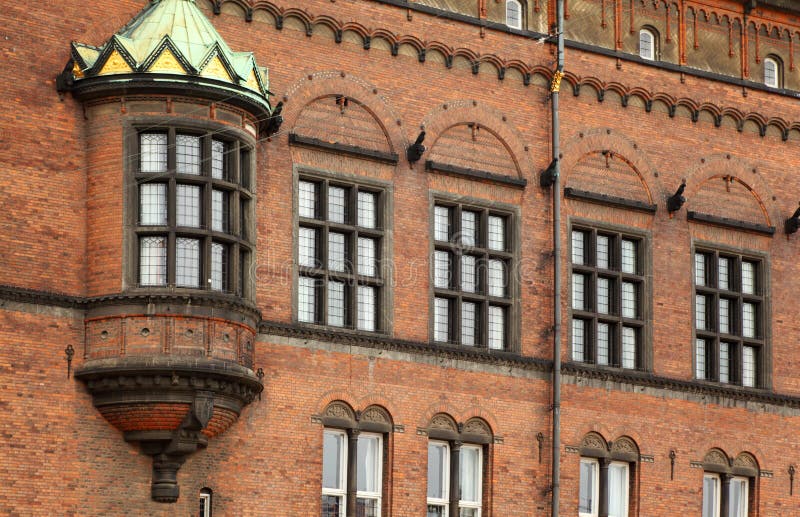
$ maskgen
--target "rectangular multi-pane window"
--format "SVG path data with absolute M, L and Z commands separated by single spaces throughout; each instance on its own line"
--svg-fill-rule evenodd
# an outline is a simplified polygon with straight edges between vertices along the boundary
M 138 202 L 133 201 L 131 218 L 139 245 L 137 278 L 139 286 L 162 286 L 215 290 L 242 296 L 252 291 L 243 284 L 252 279 L 241 270 L 248 265 L 242 260 L 253 250 L 247 229 L 252 203 L 250 168 L 250 151 L 243 142 L 233 139 L 212 138 L 210 134 L 187 134 L 173 128 L 159 132 L 139 132 L 137 140 L 139 160 L 133 176 L 138 185 Z M 130 279 L 135 276 L 131 267 Z
M 322 495 L 321 508 L 321 517 L 345 517 L 347 473 L 347 444 L 346 433 L 342 431 L 326 429 L 323 435 Z
M 761 387 L 764 383 L 760 369 L 765 351 L 764 328 L 765 293 L 763 288 L 764 260 L 718 250 L 699 249 L 694 253 L 695 309 L 694 325 L 696 334 L 695 359 L 695 376 L 699 379 L 735 384 L 751 387 Z
M 571 339 L 572 359 L 576 361 L 633 369 L 646 369 L 646 362 L 644 358 L 645 312 L 646 307 L 644 298 L 648 280 L 644 272 L 646 241 L 641 237 L 607 230 L 576 226 L 570 234 L 571 282 L 572 335 Z
M 429 441 L 428 446 L 427 481 L 427 517 L 448 517 L 450 474 L 450 450 L 447 442 Z
M 599 465 L 596 459 L 581 458 L 580 463 L 579 505 L 579 517 L 595 517 L 598 515 L 599 503 Z
M 384 285 L 380 263 L 384 232 L 382 221 L 382 206 L 383 192 L 371 187 L 354 184 L 345 184 L 336 180 L 304 176 L 298 181 L 297 198 L 298 227 L 297 234 L 297 260 L 299 273 L 297 314 L 300 321 L 373 332 L 382 330 L 380 307 Z M 310 295 L 310 280 L 314 280 L 314 297 Z
M 357 486 L 356 515 L 360 517 L 380 517 L 382 484 L 382 436 L 378 434 L 359 433 L 357 444 Z
M 703 494 L 702 517 L 720 517 L 720 479 L 718 475 L 714 474 L 705 474 L 703 478 Z
M 482 487 L 482 447 L 475 445 L 463 445 L 460 450 L 459 456 L 460 470 L 460 478 L 459 480 L 460 490 L 459 513 L 460 517 L 480 517 L 481 511 Z
M 512 340 L 509 324 L 514 308 L 515 287 L 512 281 L 515 261 L 512 242 L 514 216 L 509 212 L 441 200 L 433 205 L 433 228 L 434 248 L 432 266 L 434 298 L 432 334 L 434 341 L 497 349 L 508 349 Z

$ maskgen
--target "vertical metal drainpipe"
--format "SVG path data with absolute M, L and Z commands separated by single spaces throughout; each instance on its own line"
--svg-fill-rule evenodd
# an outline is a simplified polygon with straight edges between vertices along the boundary
M 554 162 L 554 179 L 552 187 L 553 207 L 553 289 L 554 317 L 553 340 L 553 392 L 552 401 L 553 409 L 552 426 L 552 517 L 559 517 L 560 477 L 560 461 L 561 375 L 561 332 L 562 328 L 561 301 L 561 242 L 560 238 L 561 212 L 560 162 L 559 90 L 564 67 L 564 0 L 557 0 L 556 6 L 557 14 L 556 34 L 557 40 L 557 65 L 551 88 L 552 100 L 552 154 Z

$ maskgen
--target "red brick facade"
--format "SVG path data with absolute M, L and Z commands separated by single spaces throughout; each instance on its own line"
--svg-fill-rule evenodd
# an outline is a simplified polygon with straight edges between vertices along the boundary
M 273 104 L 283 101 L 283 123 L 276 135 L 261 134 L 256 143 L 254 301 L 261 320 L 250 319 L 249 307 L 203 313 L 166 301 L 154 312 L 103 311 L 103 299 L 127 292 L 133 257 L 126 211 L 137 199 L 126 166 L 128 128 L 149 118 L 180 125 L 194 119 L 247 133 L 248 116 L 233 106 L 182 99 L 115 97 L 93 105 L 56 91 L 55 78 L 67 60 L 70 40 L 100 45 L 144 7 L 145 1 L 62 2 L 5 2 L 0 17 L 6 105 L 0 117 L 0 401 L 4 417 L 0 427 L 0 515 L 195 515 L 200 488 L 212 488 L 214 515 L 314 516 L 320 513 L 323 417 L 330 402 L 343 401 L 356 411 L 379 405 L 391 418 L 392 432 L 386 434 L 381 516 L 425 515 L 428 431 L 433 417 L 444 412 L 461 425 L 476 417 L 489 425 L 492 440 L 484 447 L 483 517 L 550 516 L 552 473 L 553 191 L 539 186 L 539 174 L 551 161 L 549 83 L 554 57 L 550 44 L 472 21 L 379 1 L 333 0 L 259 2 L 223 0 L 218 16 L 207 0 L 197 2 L 232 49 L 253 51 L 259 64 L 268 67 Z M 796 310 L 798 237 L 783 230 L 800 197 L 796 152 L 800 141 L 800 110 L 791 94 L 690 73 L 680 61 L 672 67 L 568 47 L 566 74 L 561 86 L 562 186 L 657 206 L 655 213 L 565 196 L 560 236 L 566 244 L 573 224 L 598 225 L 646 235 L 648 317 L 645 334 L 650 366 L 634 372 L 570 361 L 570 246 L 563 247 L 563 398 L 561 402 L 561 515 L 577 516 L 581 440 L 593 431 L 612 444 L 627 437 L 639 450 L 631 472 L 629 516 L 700 515 L 705 455 L 716 447 L 733 460 L 746 452 L 758 462 L 750 493 L 750 516 L 793 516 L 800 502 L 788 470 L 800 462 L 800 384 Z M 306 172 L 386 186 L 385 333 L 374 335 L 297 322 L 297 176 Z M 150 499 L 151 461 L 122 431 L 174 429 L 189 411 L 183 401 L 158 408 L 96 409 L 85 383 L 67 376 L 66 346 L 74 347 L 73 372 L 88 361 L 114 357 L 207 357 L 263 370 L 263 393 L 241 411 L 218 409 L 205 429 L 209 445 L 190 455 L 178 473 L 181 495 L 175 504 L 158 503 Z M 432 199 L 442 196 L 511 207 L 517 212 L 518 278 L 518 338 L 505 353 L 435 345 L 432 336 Z M 693 251 L 697 245 L 764 257 L 763 387 L 749 388 L 695 380 Z M 289 133 L 400 157 L 393 163 L 316 146 L 289 144 Z M 426 159 L 490 173 L 495 179 L 484 180 L 426 170 Z M 405 151 L 423 128 L 427 150 L 420 161 L 409 164 Z M 685 178 L 687 204 L 671 215 L 665 203 Z M 738 228 L 686 218 L 689 211 L 737 222 Z M 761 16 L 797 25 L 796 14 L 765 10 Z M 527 180 L 524 188 L 502 179 Z

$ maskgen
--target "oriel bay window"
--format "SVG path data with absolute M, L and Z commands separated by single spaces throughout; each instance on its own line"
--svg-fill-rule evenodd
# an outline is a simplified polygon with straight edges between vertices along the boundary
M 253 253 L 249 226 L 254 202 L 250 190 L 252 149 L 242 141 L 221 135 L 169 128 L 157 131 L 144 130 L 136 134 L 137 161 L 135 175 L 137 190 L 135 228 L 138 253 L 136 283 L 142 287 L 176 287 L 234 293 L 240 296 L 249 296 L 246 274 Z
M 369 331 L 384 331 L 384 324 L 380 316 L 384 284 L 380 263 L 382 255 L 384 233 L 383 214 L 384 192 L 377 188 L 331 180 L 303 176 L 298 183 L 298 227 L 297 250 L 298 277 L 297 317 L 299 321 Z
M 694 254 L 695 314 L 695 378 L 750 387 L 762 387 L 764 383 L 763 366 L 765 344 L 764 313 L 765 307 L 764 288 L 764 263 L 762 259 L 717 250 L 697 249 Z
M 640 236 L 586 227 L 574 226 L 571 232 L 571 360 L 629 369 L 646 369 L 648 365 L 645 357 L 647 277 L 645 273 L 645 239 Z
M 384 410 L 375 406 L 368 408 L 358 416 L 347 406 L 340 402 L 334 402 L 327 409 L 321 420 L 325 426 L 323 433 L 321 517 L 380 517 L 383 510 L 382 506 L 384 487 L 384 465 L 386 454 L 386 439 L 392 428 L 388 415 Z
M 507 349 L 512 341 L 516 284 L 513 280 L 516 269 L 514 246 L 514 216 L 511 212 L 440 200 L 433 205 L 433 232 L 434 248 L 432 260 L 432 276 L 434 290 L 432 335 L 433 341 L 496 349 Z

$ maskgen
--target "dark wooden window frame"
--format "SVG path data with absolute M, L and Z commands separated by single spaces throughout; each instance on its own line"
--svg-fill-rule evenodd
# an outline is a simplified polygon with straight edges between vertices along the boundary
M 769 384 L 768 338 L 769 332 L 767 324 L 767 262 L 764 256 L 716 246 L 698 244 L 692 250 L 692 282 L 693 286 L 692 313 L 694 336 L 692 350 L 693 362 L 692 367 L 693 377 L 701 381 L 719 382 L 720 370 L 720 342 L 729 343 L 729 381 L 722 384 L 742 385 L 743 349 L 745 345 L 754 347 L 756 351 L 755 362 L 755 388 L 766 388 Z M 743 334 L 741 313 L 744 302 L 753 303 L 756 307 L 755 316 L 756 338 L 745 338 Z M 749 262 L 755 265 L 754 277 L 755 294 L 746 294 L 741 292 L 741 262 Z M 719 329 L 719 301 L 721 297 L 732 301 L 729 310 L 729 333 L 721 333 Z M 729 289 L 718 289 L 718 258 L 725 258 L 731 261 L 729 268 Z M 705 378 L 697 378 L 697 339 L 703 339 L 706 343 Z M 697 295 L 704 295 L 706 299 L 706 329 L 697 329 L 696 306 Z M 696 254 L 702 254 L 712 259 L 706 259 L 705 286 L 697 286 L 695 258 Z
M 633 229 L 604 225 L 581 220 L 571 221 L 568 234 L 570 271 L 569 282 L 569 337 L 568 344 L 571 358 L 573 341 L 572 332 L 572 320 L 579 319 L 585 321 L 587 326 L 584 330 L 584 356 L 583 363 L 597 364 L 597 322 L 609 324 L 609 363 L 599 367 L 622 368 L 622 326 L 636 328 L 637 340 L 635 370 L 652 370 L 651 325 L 651 304 L 650 239 L 646 233 Z M 621 291 L 623 281 L 637 284 L 637 318 L 622 317 Z M 621 269 L 621 243 L 623 239 L 637 242 L 637 273 L 623 273 Z M 599 277 L 610 279 L 609 315 L 597 312 L 597 281 Z M 572 297 L 573 273 L 581 274 L 586 278 L 584 296 L 586 308 L 582 310 L 574 308 Z M 598 234 L 609 237 L 609 269 L 601 269 L 596 266 L 596 246 Z M 584 246 L 584 265 L 572 263 L 572 231 L 581 231 L 587 238 Z
M 461 344 L 461 305 L 464 300 L 476 303 L 481 313 L 476 315 L 477 329 L 474 348 L 488 349 L 488 314 L 490 305 L 501 306 L 505 309 L 504 350 L 512 351 L 519 338 L 518 313 L 519 287 L 516 280 L 518 273 L 519 241 L 517 223 L 519 216 L 514 207 L 438 194 L 432 197 L 430 209 L 431 263 L 430 336 L 431 343 L 443 343 L 435 340 L 435 298 L 447 298 L 450 302 L 448 309 L 448 332 L 450 344 Z M 489 259 L 500 259 L 506 264 L 505 275 L 506 297 L 496 297 L 488 295 L 488 263 Z M 466 246 L 454 239 L 459 235 L 462 222 L 461 213 L 465 210 L 479 212 L 478 233 L 478 246 Z M 479 256 L 476 268 L 478 272 L 478 286 L 475 293 L 461 291 L 461 255 Z M 488 219 L 489 215 L 502 217 L 505 222 L 505 251 L 492 250 L 488 249 Z M 447 251 L 450 255 L 450 288 L 435 287 L 435 251 Z M 435 206 L 444 206 L 451 210 L 450 238 L 447 242 L 435 240 Z
M 336 329 L 351 330 L 370 333 L 388 333 L 389 324 L 385 315 L 387 283 L 385 277 L 387 226 L 387 187 L 350 177 L 328 175 L 304 171 L 300 171 L 295 182 L 295 194 L 294 214 L 296 221 L 294 254 L 298 277 L 310 277 L 316 280 L 316 294 L 315 321 L 300 323 L 323 325 Z M 359 285 L 376 287 L 375 331 L 357 329 L 358 308 L 357 303 L 357 289 Z M 329 280 L 336 280 L 345 283 L 345 326 L 332 326 L 327 323 L 328 311 L 328 290 L 327 285 Z M 299 232 L 300 227 L 314 229 L 317 233 L 316 258 L 320 267 L 300 266 L 298 258 Z M 358 237 L 368 237 L 377 240 L 375 249 L 376 277 L 358 274 Z M 330 186 L 345 188 L 348 193 L 345 224 L 328 221 L 328 190 Z M 368 192 L 376 195 L 376 228 L 365 228 L 357 225 L 358 192 Z M 329 231 L 347 235 L 345 246 L 345 271 L 333 271 L 328 268 Z M 317 185 L 316 198 L 318 212 L 314 218 L 301 217 L 299 213 L 299 184 L 303 180 Z M 295 320 L 299 322 L 297 301 L 292 307 Z M 298 286 L 295 298 L 300 295 Z
M 221 125 L 185 120 L 145 118 L 132 120 L 126 128 L 127 167 L 129 179 L 126 200 L 126 218 L 133 231 L 127 247 L 130 266 L 126 268 L 126 284 L 136 289 L 172 292 L 176 289 L 191 292 L 201 291 L 234 295 L 251 300 L 254 295 L 253 280 L 245 273 L 254 259 L 253 225 L 255 205 L 254 179 L 253 175 L 255 155 L 253 139 L 244 133 Z M 140 285 L 140 239 L 150 236 L 159 236 L 167 238 L 167 279 L 165 285 Z M 199 239 L 201 252 L 198 287 L 176 287 L 176 239 L 180 237 Z M 140 184 L 159 183 L 166 185 L 167 199 L 167 225 L 140 225 Z M 176 193 L 178 184 L 196 185 L 201 187 L 201 227 L 178 227 L 176 223 Z M 140 172 L 140 134 L 167 134 L 167 172 Z M 179 133 L 201 137 L 201 150 L 200 175 L 176 173 L 176 137 Z M 211 247 L 214 242 L 227 246 L 227 267 L 225 272 L 227 283 L 222 290 L 212 290 L 207 280 L 211 278 Z M 212 193 L 214 189 L 228 192 L 228 232 L 211 231 Z M 229 156 L 225 163 L 226 170 L 223 179 L 211 178 L 211 158 L 212 140 L 224 141 L 229 147 Z

